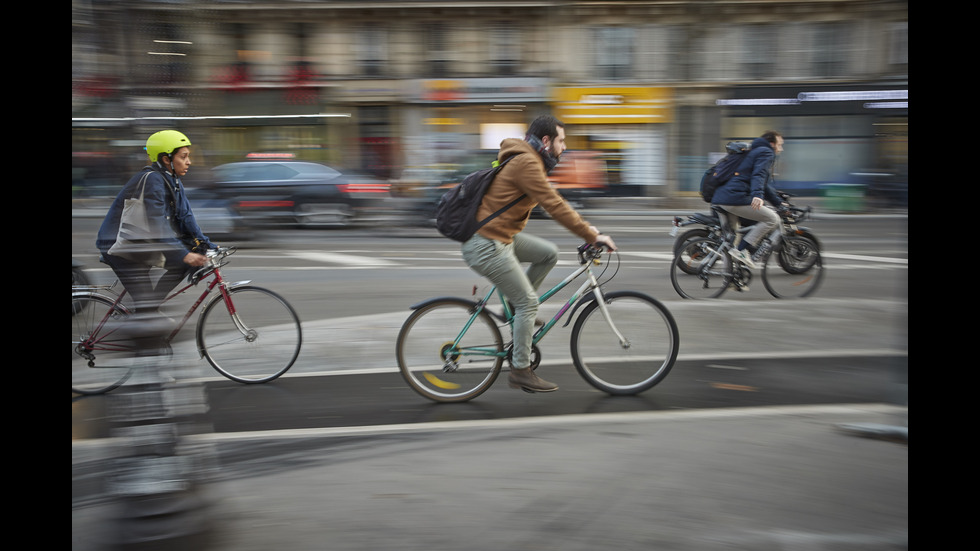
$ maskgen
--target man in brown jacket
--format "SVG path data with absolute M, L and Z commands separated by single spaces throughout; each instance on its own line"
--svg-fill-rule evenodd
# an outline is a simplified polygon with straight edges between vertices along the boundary
M 539 204 L 553 219 L 584 240 L 615 251 L 615 244 L 611 238 L 600 233 L 580 216 L 548 182 L 547 175 L 555 166 L 566 147 L 564 124 L 553 116 L 540 116 L 532 122 L 524 139 L 504 139 L 498 154 L 498 162 L 513 157 L 500 171 L 486 193 L 477 214 L 480 221 L 524 194 L 524 199 L 485 225 L 461 247 L 464 260 L 474 271 L 487 278 L 501 291 L 514 309 L 512 368 L 508 378 L 510 386 L 532 392 L 548 392 L 557 390 L 557 386 L 538 377 L 530 367 L 531 344 L 538 304 L 537 289 L 557 262 L 559 249 L 553 243 L 523 232 L 533 208 Z M 521 262 L 531 263 L 525 272 L 521 266 Z

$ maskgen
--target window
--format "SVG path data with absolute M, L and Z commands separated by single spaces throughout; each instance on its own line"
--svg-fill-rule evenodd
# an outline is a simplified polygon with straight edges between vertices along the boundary
M 449 75 L 450 54 L 447 37 L 448 32 L 443 24 L 439 23 L 433 23 L 426 26 L 425 31 L 425 40 L 427 60 L 427 69 L 431 77 L 444 77 Z
M 510 75 L 515 73 L 520 63 L 520 41 L 517 28 L 508 23 L 502 23 L 489 28 L 490 38 L 490 61 L 492 69 L 496 74 Z
M 777 33 L 772 25 L 750 25 L 745 28 L 744 41 L 745 45 L 743 61 L 744 76 L 750 80 L 763 80 L 773 77 L 780 50 Z
M 846 56 L 852 49 L 849 36 L 843 23 L 832 22 L 819 24 L 814 27 L 813 38 L 813 71 L 815 77 L 836 77 L 843 76 L 846 70 L 845 63 Z
M 595 54 L 597 74 L 602 78 L 611 79 L 626 78 L 632 76 L 633 54 L 633 29 L 624 27 L 598 27 L 595 32 Z
M 362 75 L 369 76 L 379 76 L 384 74 L 388 56 L 388 36 L 386 30 L 375 25 L 367 25 L 358 34 L 357 62 Z

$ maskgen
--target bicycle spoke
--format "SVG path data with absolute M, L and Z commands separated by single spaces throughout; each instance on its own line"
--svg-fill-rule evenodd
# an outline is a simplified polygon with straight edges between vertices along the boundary
M 662 381 L 670 371 L 678 353 L 679 339 L 677 327 L 669 311 L 654 299 L 643 294 L 624 291 L 607 295 L 604 307 L 595 301 L 588 305 L 576 321 L 572 335 L 572 355 L 577 370 L 584 379 L 600 390 L 614 394 L 634 394 L 646 390 Z
M 457 338 L 472 316 L 471 306 L 466 303 L 454 301 L 432 303 L 413 312 L 401 329 L 396 346 L 397 359 L 403 377 L 416 392 L 434 401 L 449 402 L 469 400 L 485 391 L 494 382 L 502 363 L 503 344 L 499 331 L 490 316 L 483 313 L 475 319 L 461 338 Z
M 199 322 L 197 333 L 198 345 L 203 355 L 218 372 L 232 380 L 244 383 L 261 383 L 271 381 L 285 373 L 293 364 L 298 356 L 302 340 L 301 326 L 297 315 L 286 301 L 271 291 L 256 287 L 241 287 L 229 290 L 229 296 L 238 319 L 232 316 L 224 299 L 218 299 L 208 305 Z
M 727 290 L 732 281 L 733 264 L 729 255 L 719 252 L 721 243 L 711 238 L 697 238 L 688 242 L 678 252 L 670 266 L 670 277 L 672 285 L 681 297 L 692 299 L 717 298 Z
M 95 295 L 81 295 L 73 298 L 72 333 L 72 393 L 87 395 L 104 393 L 120 386 L 130 377 L 134 364 L 135 347 L 119 330 L 128 316 L 122 309 L 113 307 L 113 301 L 107 298 Z
M 762 277 L 766 289 L 776 298 L 802 298 L 812 295 L 818 288 L 824 276 L 824 268 L 822 258 L 816 243 L 807 238 L 799 236 L 788 236 L 783 238 L 781 248 L 769 255 L 763 268 Z

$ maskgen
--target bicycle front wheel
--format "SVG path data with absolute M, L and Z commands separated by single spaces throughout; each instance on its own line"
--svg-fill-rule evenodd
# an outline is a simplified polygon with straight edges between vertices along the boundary
M 683 298 L 696 299 L 717 298 L 727 290 L 733 279 L 733 264 L 729 255 L 720 253 L 721 241 L 711 238 L 694 238 L 679 249 L 670 267 L 670 281 L 675 290 Z
M 500 331 L 493 319 L 485 310 L 474 316 L 474 304 L 461 300 L 442 300 L 425 305 L 414 311 L 404 323 L 398 335 L 396 346 L 397 361 L 402 375 L 411 388 L 423 396 L 437 402 L 460 402 L 469 400 L 483 393 L 492 385 L 499 373 L 504 357 L 504 345 Z
M 136 349 L 130 337 L 123 334 L 122 328 L 129 315 L 125 309 L 114 304 L 113 300 L 99 295 L 72 295 L 72 393 L 84 395 L 95 395 L 105 393 L 122 385 L 132 374 Z
M 824 276 L 824 269 L 820 252 L 816 243 L 810 239 L 800 236 L 785 236 L 777 248 L 767 258 L 761 274 L 764 285 L 771 295 L 777 298 L 804 298 L 813 294 L 821 284 Z
M 197 327 L 196 339 L 199 350 L 215 370 L 233 381 L 248 384 L 269 382 L 281 376 L 293 365 L 299 354 L 302 342 L 302 330 L 298 316 L 288 302 L 274 292 L 258 287 L 236 287 L 228 290 L 227 298 L 221 297 L 209 303 L 203 312 Z
M 576 370 L 590 384 L 600 390 L 615 395 L 630 395 L 642 392 L 658 384 L 668 375 L 676 360 L 679 348 L 679 333 L 676 323 L 668 309 L 655 299 L 644 294 L 630 291 L 612 292 L 604 296 L 604 306 L 595 300 L 585 306 L 574 326 L 571 336 L 571 353 Z

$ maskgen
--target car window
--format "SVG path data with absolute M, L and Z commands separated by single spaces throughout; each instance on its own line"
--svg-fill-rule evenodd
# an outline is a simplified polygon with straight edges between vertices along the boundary
M 297 174 L 303 177 L 314 177 L 322 179 L 331 179 L 340 175 L 338 171 L 327 166 L 315 164 L 306 164 L 304 163 L 296 165 Z
M 237 163 L 218 167 L 214 170 L 219 181 L 280 181 L 298 178 L 313 178 L 328 180 L 340 176 L 339 172 L 329 167 L 312 163 Z
M 284 165 L 275 163 L 241 163 L 216 168 L 216 170 L 219 180 L 228 181 L 253 181 L 286 180 L 296 176 L 297 171 Z

